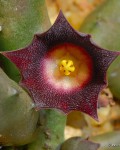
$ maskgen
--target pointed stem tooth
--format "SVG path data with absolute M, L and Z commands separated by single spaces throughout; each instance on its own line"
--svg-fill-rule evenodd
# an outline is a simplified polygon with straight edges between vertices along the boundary
M 18 95 L 19 93 L 17 90 L 17 89 L 10 87 L 8 91 L 8 94 L 9 92 L 11 96 Z

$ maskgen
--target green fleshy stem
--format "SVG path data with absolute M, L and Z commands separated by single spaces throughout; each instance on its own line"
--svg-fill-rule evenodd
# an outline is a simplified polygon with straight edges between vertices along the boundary
M 60 144 L 64 141 L 64 130 L 66 123 L 66 116 L 60 112 L 56 110 L 45 110 L 47 111 L 41 110 L 40 113 L 40 123 L 41 125 L 39 137 L 38 136 L 37 140 L 32 143 L 28 145 L 27 150 L 55 150 L 58 146 Z
M 19 86 L 13 81 L 9 79 L 2 69 L 0 69 L 0 86 L 3 88 L 0 88 L 0 141 L 1 145 L 7 146 L 14 145 L 21 145 L 29 143 L 37 136 L 37 133 L 39 129 L 39 125 L 38 127 L 37 124 L 39 116 L 39 112 L 36 112 L 33 107 L 34 105 L 29 95 Z
M 88 33 L 92 35 L 92 39 L 99 45 L 104 48 L 115 51 L 120 51 L 120 11 L 120 1 L 118 0 L 106 0 L 100 7 L 95 10 L 92 14 L 88 16 L 82 25 L 80 29 L 81 33 L 82 32 Z M 108 73 L 108 83 L 111 90 L 114 95 L 117 99 L 120 99 L 120 55 L 111 65 L 109 68 Z
M 46 7 L 45 2 L 44 0 L 8 0 L 10 1 L 1 0 L 0 3 L 0 51 L 4 51 L 13 50 L 19 49 L 24 47 L 31 43 L 32 40 L 35 33 L 39 33 L 43 32 L 49 28 L 50 26 L 50 22 L 48 16 Z M 20 79 L 20 75 L 18 69 L 11 63 L 6 59 L 1 56 L 0 59 L 2 65 L 1 65 L 4 70 L 8 75 L 10 78 L 18 82 Z

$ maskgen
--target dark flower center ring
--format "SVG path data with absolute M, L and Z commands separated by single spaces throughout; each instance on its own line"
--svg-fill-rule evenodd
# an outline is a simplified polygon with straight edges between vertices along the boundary
M 93 64 L 90 55 L 84 50 L 85 49 L 70 43 L 63 43 L 65 44 L 58 45 L 51 49 L 44 60 L 44 70 L 43 72 L 49 84 L 53 86 L 58 89 L 65 90 L 71 90 L 75 89 L 79 87 L 79 89 L 89 82 L 92 77 L 92 72 Z

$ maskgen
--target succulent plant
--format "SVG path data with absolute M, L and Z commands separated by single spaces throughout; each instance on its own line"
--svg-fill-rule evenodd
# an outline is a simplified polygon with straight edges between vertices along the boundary
M 9 149 L 13 150 L 18 146 L 26 144 L 25 150 L 56 149 L 57 146 L 63 142 L 63 135 L 66 117 L 66 116 L 55 110 L 42 110 L 46 108 L 53 108 L 61 110 L 66 114 L 74 110 L 78 110 L 83 112 L 98 120 L 97 113 L 98 102 L 97 101 L 99 93 L 107 84 L 106 71 L 112 62 L 119 54 L 119 52 L 115 52 L 104 49 L 96 45 L 92 40 L 90 35 L 75 31 L 67 21 L 62 12 L 60 12 L 58 17 L 53 25 L 48 31 L 50 25 L 48 17 L 46 12 L 44 0 L 41 1 L 37 0 L 33 1 L 21 0 L 17 1 L 12 0 L 8 1 L 0 1 L 0 12 L 1 14 L 0 19 L 2 26 L 0 33 L 0 50 L 5 51 L 0 53 L 0 65 L 12 79 L 18 82 L 19 80 L 18 76 L 19 72 L 15 70 L 15 65 L 19 69 L 21 76 L 20 86 L 16 83 L 8 78 L 0 68 L 0 84 L 3 88 L 0 89 L 0 141 L 1 145 L 6 146 L 2 149 Z M 97 149 L 99 145 L 79 138 L 73 142 L 80 142 L 85 149 L 86 143 L 95 149 Z M 32 43 L 28 44 L 31 42 L 33 35 L 34 37 Z M 17 147 L 19 150 L 25 147 Z M 67 140 L 62 146 L 63 149 Z M 7 57 L 11 62 L 6 59 Z M 35 8 L 40 8 L 41 10 L 37 9 Z M 12 147 L 5 147 L 10 146 Z

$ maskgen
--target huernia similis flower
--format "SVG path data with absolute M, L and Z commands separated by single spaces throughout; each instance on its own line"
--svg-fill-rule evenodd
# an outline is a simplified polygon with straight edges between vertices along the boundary
M 84 34 L 74 30 L 67 21 L 64 16 L 62 12 L 60 12 L 55 22 L 51 28 L 47 31 L 41 34 L 35 34 L 32 43 L 28 46 L 24 48 L 15 51 L 3 52 L 2 54 L 11 60 L 18 67 L 20 71 L 22 76 L 21 85 L 26 88 L 27 88 L 35 103 L 36 109 L 49 108 L 56 108 L 61 110 L 67 114 L 73 110 L 79 110 L 91 116 L 97 120 L 97 101 L 99 92 L 105 87 L 107 83 L 106 76 L 106 72 L 108 68 L 111 63 L 119 54 L 118 52 L 114 52 L 103 49 L 99 47 L 91 40 L 91 36 L 87 34 Z

